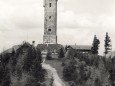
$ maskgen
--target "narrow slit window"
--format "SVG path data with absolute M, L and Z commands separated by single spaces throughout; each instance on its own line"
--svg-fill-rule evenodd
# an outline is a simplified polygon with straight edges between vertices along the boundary
M 51 16 L 49 16 L 49 19 L 51 19 Z
M 53 4 L 49 3 L 49 7 L 53 6 L 51 5 Z
M 48 29 L 49 32 L 51 32 L 51 29 Z

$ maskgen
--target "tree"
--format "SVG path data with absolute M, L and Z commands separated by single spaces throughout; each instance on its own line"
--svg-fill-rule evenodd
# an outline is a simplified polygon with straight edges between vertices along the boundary
M 70 61 L 65 67 L 64 65 L 63 72 L 63 76 L 65 81 L 69 81 L 76 80 L 77 77 L 75 76 L 79 76 L 78 75 L 76 71 L 75 61 L 74 63 L 74 61 Z
M 62 47 L 59 52 L 59 56 L 57 57 L 62 58 L 64 57 L 64 52 Z
M 23 71 L 24 69 L 26 72 L 30 71 L 31 66 L 33 61 L 34 60 L 36 55 L 35 52 L 34 53 L 31 47 L 30 49 L 29 47 L 27 54 L 27 55 L 24 59 Z M 34 54 L 34 55 L 33 57 L 33 52 Z
M 0 86 L 10 86 L 11 83 L 10 74 L 8 67 L 4 66 L 1 64 L 0 65 Z
M 39 60 L 37 56 L 36 58 L 33 62 L 31 69 L 31 73 L 36 80 L 37 81 L 42 81 L 42 79 L 44 79 L 42 68 L 42 66 L 40 62 L 39 64 Z
M 36 53 L 37 55 L 38 60 L 41 64 L 42 62 L 42 56 L 41 52 L 39 48 L 38 47 L 36 51 L 38 52 Z
M 33 76 L 36 80 L 37 82 L 40 81 L 44 80 L 44 77 L 42 67 L 42 63 L 41 65 L 42 61 L 41 51 L 37 48 L 37 50 L 35 50 L 36 54 L 35 59 L 34 59 L 32 64 L 30 65 L 32 65 L 31 70 Z
M 65 48 L 65 52 L 67 52 L 67 50 L 68 46 L 66 44 Z
M 36 49 L 33 47 L 34 48 L 30 47 L 29 46 L 27 53 L 27 55 L 24 59 L 24 63 L 23 68 L 26 72 L 30 71 L 30 69 L 34 60 L 35 58 L 36 60 L 37 55 L 38 57 Z
M 13 47 L 12 52 L 13 57 L 15 54 L 15 49 Z
M 105 40 L 105 43 L 104 47 L 105 45 L 105 50 L 104 54 L 106 55 L 107 54 L 111 51 L 111 46 L 113 46 L 109 43 L 111 43 L 111 40 L 107 32 L 106 31 L 106 36 L 104 42 Z
M 48 60 L 51 60 L 52 58 L 51 53 L 49 51 L 46 56 L 47 61 Z
M 99 79 L 97 79 L 99 78 L 95 79 L 95 86 L 101 86 L 101 83 Z
M 91 51 L 92 51 L 92 54 L 98 54 L 99 46 L 100 43 L 99 38 L 98 40 L 95 34 L 94 38 Z

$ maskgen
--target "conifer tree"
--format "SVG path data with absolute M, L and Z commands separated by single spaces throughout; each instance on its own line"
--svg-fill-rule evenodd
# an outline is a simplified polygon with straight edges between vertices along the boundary
M 59 54 L 60 55 L 57 57 L 62 58 L 64 57 L 64 53 L 63 48 L 61 48 Z
M 38 60 L 41 64 L 42 62 L 42 56 L 41 52 L 39 48 L 38 47 L 36 51 L 37 51 L 36 55 L 37 53 Z
M 47 56 L 46 54 L 46 59 L 49 60 L 53 59 L 52 58 L 51 52 L 48 51 Z
M 67 50 L 68 46 L 66 44 L 65 48 L 65 52 L 67 52 Z
M 104 54 L 106 55 L 107 54 L 111 51 L 111 43 L 110 45 L 111 41 L 111 40 L 107 32 L 106 31 L 106 36 L 104 42 L 105 40 L 105 44 L 104 47 L 105 45 L 105 50 Z
M 99 38 L 98 40 L 95 34 L 94 38 L 91 51 L 92 51 L 92 54 L 98 54 L 99 46 L 100 43 Z

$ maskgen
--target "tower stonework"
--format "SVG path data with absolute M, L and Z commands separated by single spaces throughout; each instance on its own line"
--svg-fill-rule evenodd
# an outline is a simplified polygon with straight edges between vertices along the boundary
M 57 1 L 59 0 L 44 0 L 44 32 L 43 43 L 46 44 L 57 44 Z

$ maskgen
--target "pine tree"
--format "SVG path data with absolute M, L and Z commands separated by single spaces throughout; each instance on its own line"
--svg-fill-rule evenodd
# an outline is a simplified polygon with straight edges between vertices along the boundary
M 60 55 L 57 57 L 62 58 L 64 57 L 64 53 L 63 48 L 61 48 L 59 54 Z
M 98 40 L 95 34 L 94 38 L 91 51 L 92 51 L 92 54 L 98 54 L 99 46 L 100 43 L 99 38 Z
M 52 58 L 51 53 L 49 51 L 46 56 L 47 61 L 48 60 L 51 60 Z
M 42 70 L 42 66 L 40 62 L 39 64 L 39 60 L 37 56 L 36 59 L 33 61 L 31 69 L 31 72 L 34 78 L 38 81 L 42 80 L 43 76 Z
M 41 52 L 39 48 L 37 48 L 37 54 L 36 52 L 38 59 L 38 60 L 41 64 L 42 62 L 42 56 Z
M 67 50 L 68 46 L 66 44 L 65 48 L 65 52 L 67 52 Z
M 110 45 L 111 41 L 111 40 L 107 32 L 106 31 L 106 36 L 104 42 L 105 40 L 105 46 L 104 44 L 105 48 L 105 53 L 104 51 L 105 55 L 109 53 L 111 50 L 111 43 Z
M 10 86 L 11 83 L 10 74 L 8 67 L 4 66 L 2 66 L 4 65 L 0 63 L 0 86 Z
M 30 69 L 32 65 L 34 59 L 36 59 L 37 53 L 36 55 L 37 52 L 35 48 L 30 47 L 28 50 L 27 55 L 24 59 L 24 63 L 23 68 L 26 72 L 30 71 Z
M 12 52 L 13 57 L 15 55 L 15 51 L 13 47 Z

